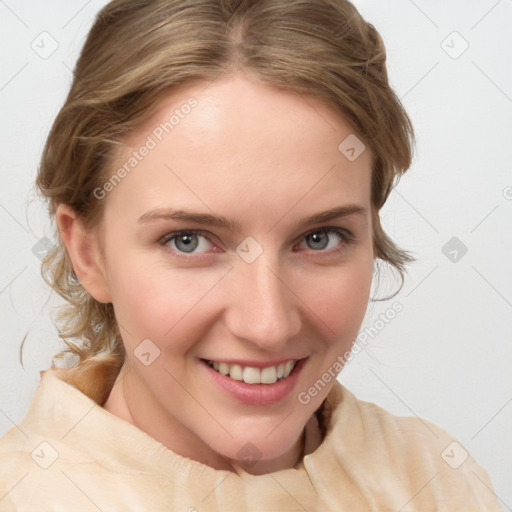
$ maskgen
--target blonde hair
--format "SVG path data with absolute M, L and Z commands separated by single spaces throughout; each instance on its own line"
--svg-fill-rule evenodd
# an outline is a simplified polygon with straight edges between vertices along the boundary
M 116 148 L 122 144 L 122 138 L 148 117 L 157 103 L 176 86 L 199 81 L 211 81 L 223 74 L 243 71 L 265 84 L 323 100 L 350 123 L 355 133 L 373 153 L 371 199 L 374 230 L 373 241 L 376 257 L 394 267 L 403 279 L 406 264 L 416 259 L 396 246 L 380 226 L 379 211 L 400 177 L 411 165 L 414 132 L 409 118 L 388 82 L 385 46 L 374 26 L 365 21 L 353 5 L 345 0 L 113 0 L 98 13 L 77 61 L 70 91 L 52 126 L 43 151 L 36 185 L 43 197 L 49 201 L 49 213 L 53 217 L 59 204 L 64 203 L 73 208 L 86 228 L 93 228 L 101 217 L 105 200 L 100 200 L 92 193 L 109 178 Z M 54 357 L 73 354 L 79 359 L 78 368 L 94 368 L 99 359 L 110 365 L 114 377 L 123 363 L 125 354 L 112 305 L 97 302 L 75 278 L 67 251 L 56 233 L 57 244 L 42 262 L 43 279 L 66 301 L 57 318 L 59 334 L 68 348 Z M 106 397 L 99 391 L 96 395 L 101 403 Z

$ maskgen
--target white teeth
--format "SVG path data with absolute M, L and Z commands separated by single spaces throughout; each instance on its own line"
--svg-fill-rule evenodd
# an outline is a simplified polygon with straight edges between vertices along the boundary
M 284 372 L 284 376 L 285 378 L 288 377 L 292 370 L 294 366 L 294 361 L 287 361 L 285 365 Z
M 243 371 L 243 381 L 249 384 L 260 384 L 261 382 L 261 375 L 260 371 L 256 368 L 252 367 L 245 367 Z
M 262 369 L 248 366 L 243 368 L 237 364 L 229 365 L 223 362 L 208 362 L 208 365 L 223 375 L 229 376 L 230 378 L 250 384 L 273 384 L 279 380 L 288 377 L 296 364 L 296 360 L 290 360 L 275 366 L 266 367 Z
M 239 380 L 239 381 L 243 380 L 243 375 L 242 368 L 239 364 L 234 364 L 229 367 L 229 374 L 232 379 Z
M 272 384 L 276 382 L 277 380 L 277 371 L 275 366 L 273 367 L 268 367 L 261 370 L 261 383 L 266 384 Z

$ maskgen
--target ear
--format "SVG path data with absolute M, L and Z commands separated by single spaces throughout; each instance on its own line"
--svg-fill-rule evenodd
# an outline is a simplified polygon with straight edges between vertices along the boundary
M 61 203 L 57 208 L 55 217 L 61 239 L 65 245 L 71 264 L 76 276 L 87 292 L 99 302 L 104 303 L 111 303 L 111 298 L 106 279 L 104 267 L 103 257 L 100 250 L 97 234 L 89 230 L 85 230 L 76 213 L 70 206 Z

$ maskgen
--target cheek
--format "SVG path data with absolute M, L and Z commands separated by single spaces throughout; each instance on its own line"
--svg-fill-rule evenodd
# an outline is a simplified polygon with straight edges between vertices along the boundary
M 357 335 L 364 317 L 367 308 L 372 280 L 373 266 L 373 261 L 367 260 L 334 271 L 324 276 L 316 282 L 315 286 L 310 288 L 315 293 L 309 293 L 308 303 L 318 319 L 317 328 L 325 334 L 326 339 L 336 343 L 350 344 Z
M 125 259 L 122 264 L 114 268 L 111 276 L 112 296 L 115 312 L 125 344 L 133 347 L 148 337 L 163 349 L 171 337 L 175 341 L 170 348 L 180 349 L 175 334 L 181 332 L 192 321 L 196 321 L 199 313 L 207 300 L 207 295 L 219 278 L 211 273 L 200 273 L 195 269 L 175 269 L 140 261 L 129 261 Z

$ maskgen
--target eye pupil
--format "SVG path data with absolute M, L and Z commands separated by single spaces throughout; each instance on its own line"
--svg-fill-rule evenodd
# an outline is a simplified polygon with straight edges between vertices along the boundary
M 190 252 L 194 251 L 197 247 L 198 243 L 197 244 L 197 239 L 195 244 L 194 246 L 193 238 L 197 238 L 196 235 L 188 234 L 183 234 L 176 238 L 176 246 L 180 251 L 184 249 L 178 244 L 184 244 L 185 251 L 183 252 Z
M 319 247 L 313 247 L 316 249 L 321 249 L 325 248 L 328 243 L 325 239 L 323 245 L 322 242 L 322 237 L 325 238 L 325 233 L 321 232 L 316 232 L 318 233 L 313 233 L 309 235 L 310 238 L 315 245 L 319 243 L 323 246 Z

